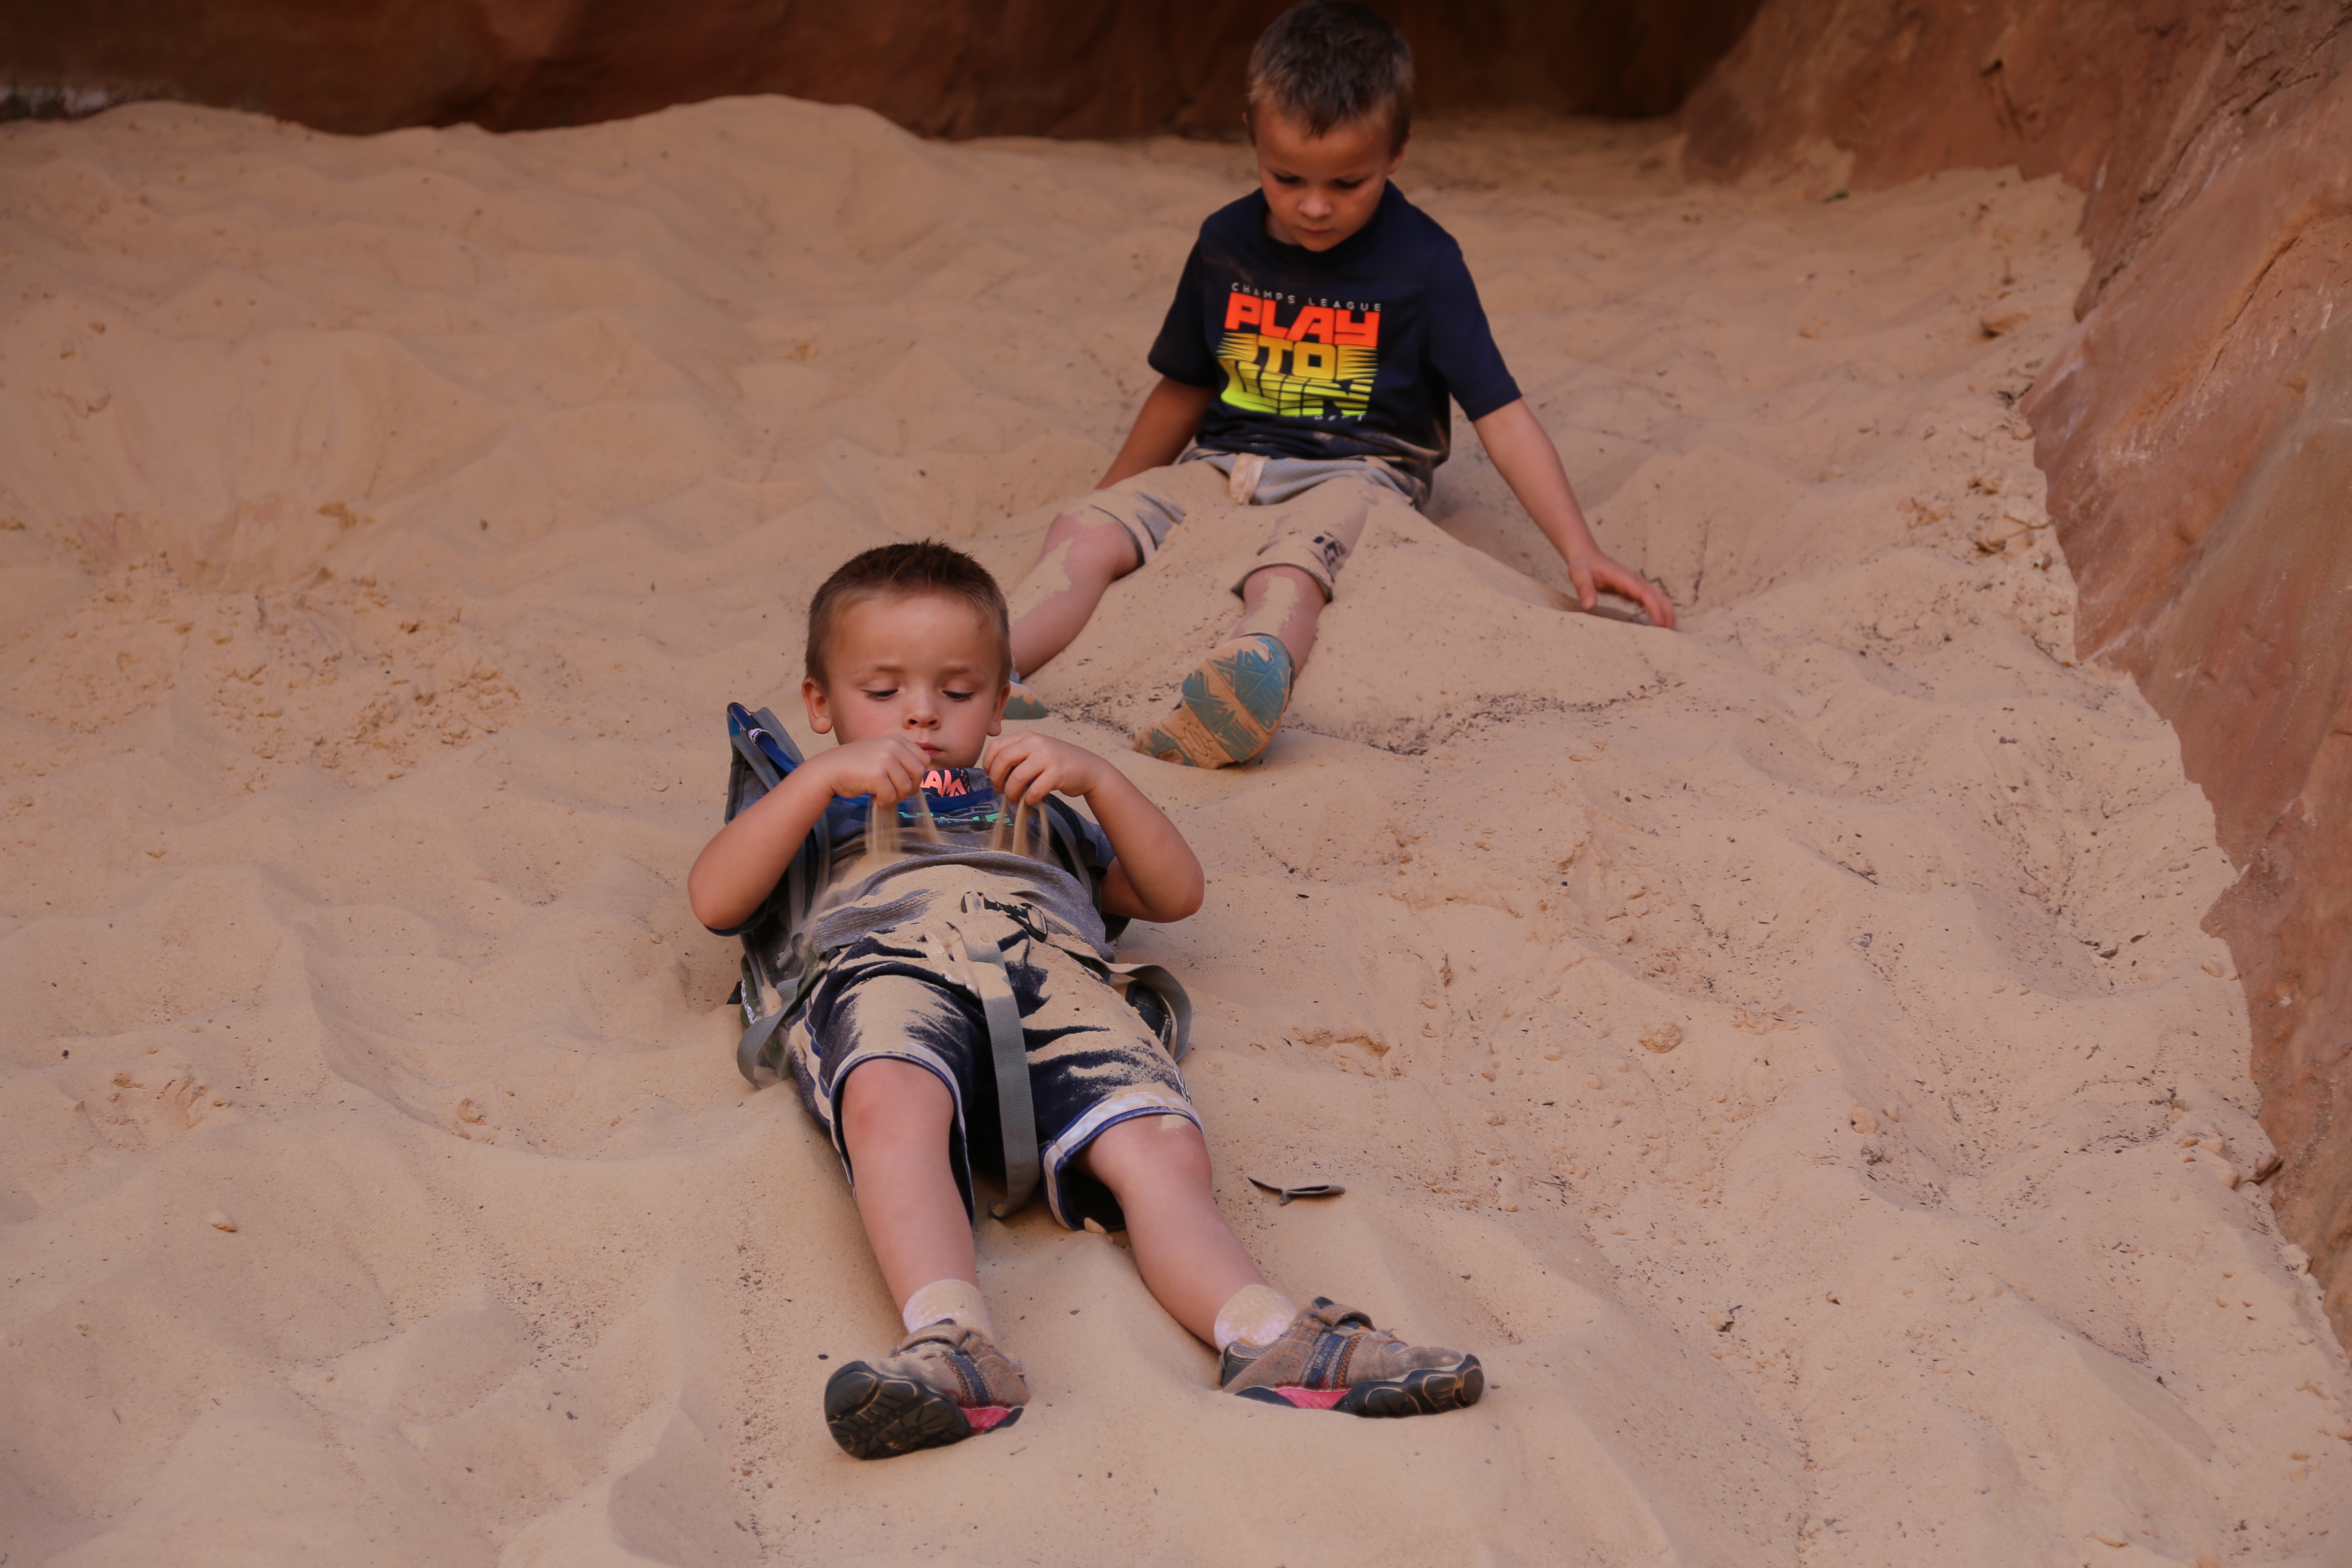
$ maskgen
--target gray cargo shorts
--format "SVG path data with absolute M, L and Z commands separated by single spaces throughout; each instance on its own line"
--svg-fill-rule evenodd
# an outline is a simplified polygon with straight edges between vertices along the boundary
M 1139 563 L 1148 563 L 1189 510 L 1214 503 L 1263 506 L 1273 511 L 1273 526 L 1266 541 L 1231 587 L 1238 595 L 1250 574 L 1269 566 L 1288 565 L 1305 572 L 1318 584 L 1327 601 L 1332 597 L 1338 573 L 1357 546 L 1371 505 L 1384 493 L 1418 504 L 1413 481 L 1378 458 L 1306 459 L 1191 449 L 1174 464 L 1137 474 L 1087 496 L 1079 505 L 1121 525 L 1137 547 Z

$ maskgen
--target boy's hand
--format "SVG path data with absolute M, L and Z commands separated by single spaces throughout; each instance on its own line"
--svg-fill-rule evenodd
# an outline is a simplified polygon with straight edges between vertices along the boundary
M 1586 611 L 1596 609 L 1600 591 L 1608 591 L 1640 604 L 1653 626 L 1673 630 L 1676 625 L 1673 605 L 1650 580 L 1596 550 L 1593 553 L 1567 556 L 1568 570 L 1578 598 Z
M 1474 426 L 1495 465 L 1534 521 L 1567 563 L 1580 602 L 1588 612 L 1597 606 L 1598 591 L 1605 589 L 1641 603 L 1653 626 L 1670 630 L 1677 625 L 1672 604 L 1655 585 L 1602 552 L 1592 536 L 1550 437 L 1523 398 L 1474 421 Z
M 1198 861 L 1173 825 L 1113 763 L 1086 749 L 1032 731 L 998 739 L 990 747 L 985 769 L 1005 801 L 1041 806 L 1052 792 L 1085 796 L 1115 856 L 1102 884 L 1102 907 L 1104 913 L 1163 922 L 1183 919 L 1200 908 L 1204 883 Z
M 904 735 L 888 735 L 840 745 L 803 763 L 836 797 L 852 798 L 870 795 L 885 804 L 906 798 L 920 790 L 925 774 L 936 765 L 919 744 Z
M 1108 763 L 1090 751 L 1032 731 L 999 738 L 991 748 L 985 765 L 992 781 L 1002 796 L 1009 802 L 1039 805 L 1053 793 L 1087 796 L 1099 788 Z

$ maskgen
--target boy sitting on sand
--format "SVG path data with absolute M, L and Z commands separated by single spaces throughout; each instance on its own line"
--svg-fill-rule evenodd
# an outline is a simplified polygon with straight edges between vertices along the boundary
M 1312 0 L 1287 10 L 1261 35 L 1250 60 L 1246 121 L 1258 162 L 1260 190 L 1213 214 L 1202 226 L 1148 362 L 1160 377 L 1095 493 L 1052 522 L 1039 560 L 1013 592 L 1014 719 L 1043 717 L 1047 709 L 1021 683 L 1076 638 L 1110 583 L 1144 564 L 1189 510 L 1218 500 L 1267 506 L 1275 515 L 1267 541 L 1234 583 L 1245 610 L 1234 633 L 1183 679 L 1176 709 L 1136 736 L 1136 749 L 1165 760 L 1210 768 L 1253 758 L 1269 742 L 1313 643 L 1318 617 L 1379 495 L 1423 505 L 1450 444 L 1449 398 L 1461 404 L 1497 469 L 1560 555 L 1587 610 L 1604 588 L 1639 602 L 1654 626 L 1673 627 L 1674 610 L 1660 590 L 1599 550 L 1554 447 L 1504 365 L 1456 242 L 1388 183 L 1407 145 L 1413 61 L 1402 34 L 1371 10 L 1339 0 Z
M 1007 1420 L 1028 1397 L 1021 1368 L 1000 1350 L 977 1284 L 971 1167 L 992 1152 L 993 1117 L 970 1114 L 994 1089 L 972 949 L 997 947 L 1022 1020 L 1047 1198 L 1063 1225 L 1127 1228 L 1145 1286 L 1182 1326 L 1220 1351 L 1221 1386 L 1254 1397 L 1380 1416 L 1432 1413 L 1475 1403 L 1484 1377 L 1474 1355 L 1408 1345 L 1324 1299 L 1302 1310 L 1271 1288 L 1216 1208 L 1199 1118 L 1155 1032 L 1105 979 L 1108 936 L 1087 888 L 1061 867 L 987 833 L 944 831 L 891 852 L 899 800 L 920 796 L 927 774 L 976 765 L 1001 726 L 1011 667 L 1006 602 L 984 568 L 944 544 L 887 545 L 856 556 L 824 583 L 812 601 L 803 692 L 813 730 L 838 740 L 731 820 L 699 854 L 688 880 L 694 914 L 722 932 L 753 920 L 811 829 L 868 842 L 811 915 L 823 970 L 788 1021 L 787 1049 L 805 1105 L 831 1135 L 907 1335 L 889 1356 L 840 1367 L 824 1390 L 826 1424 L 844 1450 L 866 1459 L 959 1440 Z M 1119 771 L 1087 750 L 1032 732 L 990 748 L 985 773 L 1007 807 L 1042 804 L 1052 791 L 1083 797 L 1093 810 L 1103 913 L 1167 922 L 1192 914 L 1202 900 L 1202 868 L 1173 825 Z

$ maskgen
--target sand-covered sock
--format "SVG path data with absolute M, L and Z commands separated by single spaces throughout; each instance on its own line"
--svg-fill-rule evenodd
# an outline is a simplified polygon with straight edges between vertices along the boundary
M 960 1279 L 944 1279 L 924 1286 L 912 1292 L 902 1307 L 902 1322 L 909 1334 L 940 1321 L 950 1321 L 977 1330 L 993 1339 L 994 1331 L 982 1294 L 975 1284 Z
M 1298 1310 L 1294 1302 L 1266 1284 L 1260 1283 L 1241 1287 L 1220 1309 L 1212 1330 L 1214 1347 L 1221 1352 L 1234 1342 L 1263 1346 L 1280 1337 L 1296 1317 Z

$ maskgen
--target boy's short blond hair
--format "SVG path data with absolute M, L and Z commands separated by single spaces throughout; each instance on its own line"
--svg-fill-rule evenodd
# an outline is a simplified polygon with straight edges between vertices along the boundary
M 843 564 L 819 587 L 810 605 L 803 669 L 822 688 L 826 687 L 825 654 L 844 612 L 857 604 L 883 597 L 903 598 L 934 595 L 961 599 L 970 605 L 993 636 L 1000 657 L 1000 679 L 1013 673 L 1007 602 L 993 576 L 973 558 L 941 542 L 923 541 L 887 545 L 866 550 Z
M 1392 150 L 1402 148 L 1409 136 L 1414 69 L 1411 48 L 1397 27 L 1377 13 L 1351 0 L 1307 0 L 1281 14 L 1259 37 L 1249 60 L 1247 101 L 1251 113 L 1269 108 L 1297 125 L 1311 138 L 1320 138 L 1335 126 L 1361 120 L 1386 123 Z

